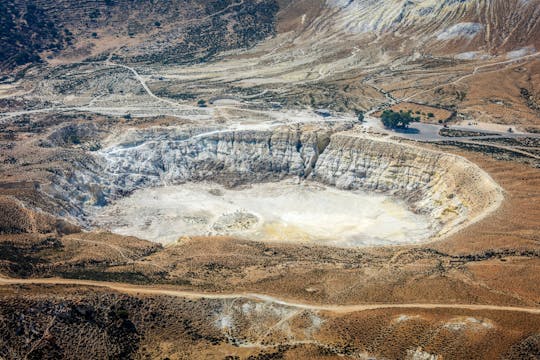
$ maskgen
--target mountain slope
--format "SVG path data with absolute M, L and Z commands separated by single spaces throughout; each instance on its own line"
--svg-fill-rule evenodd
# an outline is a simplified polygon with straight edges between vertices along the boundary
M 63 0 L 52 2 L 45 0 L 10 0 L 0 5 L 0 44 L 8 49 L 0 59 L 0 69 L 11 69 L 16 66 L 46 58 L 51 59 L 59 58 L 65 61 L 77 61 L 111 51 L 121 47 L 125 47 L 122 57 L 136 61 L 147 61 L 183 63 L 206 60 L 218 52 L 233 49 L 250 47 L 274 33 L 275 15 L 279 7 L 274 0 L 239 1 L 227 0 L 210 0 L 202 2 L 193 0 L 154 1 L 130 0 L 117 0 L 81 1 Z
M 44 0 L 8 0 L 0 4 L 0 43 L 5 50 L 0 56 L 0 69 L 9 69 L 22 64 L 48 58 L 64 62 L 78 61 L 114 50 L 116 55 L 127 61 L 137 61 L 182 64 L 209 60 L 216 54 L 227 50 L 250 47 L 281 31 L 285 33 L 294 30 L 300 38 L 308 39 L 321 46 L 336 41 L 349 41 L 351 45 L 372 46 L 406 52 L 417 51 L 439 55 L 464 53 L 463 58 L 481 57 L 476 52 L 491 54 L 513 51 L 520 53 L 534 51 L 540 47 L 540 0 L 315 0 L 311 1 L 269 0 L 244 1 L 240 0 L 210 0 L 206 1 L 184 0 L 161 1 L 121 0 L 78 1 L 64 0 L 52 2 Z
M 540 1 L 536 0 L 380 0 L 326 0 L 327 12 L 315 19 L 311 27 L 312 32 L 340 33 L 344 36 L 372 37 L 383 43 L 386 37 L 411 38 L 417 40 L 416 47 L 444 52 L 452 51 L 456 48 L 465 49 L 483 50 L 488 52 L 507 51 L 527 46 L 540 47 Z
M 8 0 L 0 2 L 0 46 L 2 50 L 0 53 L 0 69 L 4 68 L 10 68 L 32 62 L 40 61 L 39 54 L 47 50 L 58 51 L 64 49 L 65 39 L 64 34 L 58 23 L 54 21 L 45 11 L 31 3 L 22 4 L 12 0 Z

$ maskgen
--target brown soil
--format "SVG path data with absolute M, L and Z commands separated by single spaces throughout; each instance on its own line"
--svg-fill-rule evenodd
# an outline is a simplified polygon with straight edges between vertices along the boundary
M 27 285 L 0 288 L 0 324 L 2 356 L 17 358 L 58 358 L 68 354 L 72 358 L 106 358 L 110 356 L 126 358 L 217 359 L 231 358 L 288 359 L 308 358 L 312 359 L 357 358 L 362 355 L 379 358 L 398 359 L 413 359 L 414 355 L 433 354 L 445 359 L 534 359 L 538 354 L 539 346 L 538 336 L 540 319 L 538 315 L 499 311 L 478 311 L 459 309 L 416 309 L 412 308 L 360 311 L 344 314 L 325 311 L 299 310 L 286 306 L 243 299 L 193 299 L 148 295 L 138 296 L 85 287 L 71 287 L 48 285 Z

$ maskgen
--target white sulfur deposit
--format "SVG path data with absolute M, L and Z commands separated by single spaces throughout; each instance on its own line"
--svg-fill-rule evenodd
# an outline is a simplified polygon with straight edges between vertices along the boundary
M 412 243 L 427 239 L 433 232 L 428 217 L 412 213 L 403 202 L 388 196 L 360 191 L 346 191 L 310 182 L 299 184 L 289 180 L 275 183 L 265 183 L 232 189 L 209 183 L 188 184 L 140 190 L 104 209 L 96 219 L 98 224 L 120 234 L 131 235 L 163 243 L 170 243 L 182 236 L 209 235 L 231 235 L 256 240 L 298 242 L 338 246 L 342 247 Z
M 484 29 L 484 25 L 477 23 L 458 23 L 445 30 L 437 35 L 437 39 L 442 40 L 449 40 L 462 37 L 470 39 L 474 38 L 478 33 Z

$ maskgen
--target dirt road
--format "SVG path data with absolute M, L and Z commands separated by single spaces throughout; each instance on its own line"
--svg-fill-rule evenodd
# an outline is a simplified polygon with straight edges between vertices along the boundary
M 504 311 L 521 312 L 533 314 L 540 314 L 540 308 L 475 304 L 444 304 L 422 303 L 400 304 L 383 304 L 379 303 L 371 304 L 337 305 L 304 303 L 282 299 L 262 294 L 250 293 L 208 293 L 192 291 L 176 290 L 163 287 L 141 286 L 129 284 L 71 279 L 52 278 L 30 279 L 14 279 L 0 278 L 0 286 L 13 285 L 64 285 L 87 286 L 105 288 L 124 293 L 139 295 L 169 296 L 196 299 L 228 299 L 243 298 L 256 301 L 268 302 L 290 307 L 301 309 L 317 311 L 328 311 L 338 313 L 348 313 L 371 310 L 384 309 L 458 309 L 478 311 Z

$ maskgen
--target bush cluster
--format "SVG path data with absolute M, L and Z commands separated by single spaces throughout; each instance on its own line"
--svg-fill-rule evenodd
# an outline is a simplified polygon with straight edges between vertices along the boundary
M 392 110 L 386 110 L 382 112 L 381 118 L 383 125 L 387 128 L 395 129 L 398 128 L 407 128 L 412 122 L 416 122 L 421 121 L 419 117 L 412 117 L 412 111 L 402 112 L 404 111 L 395 112 Z

